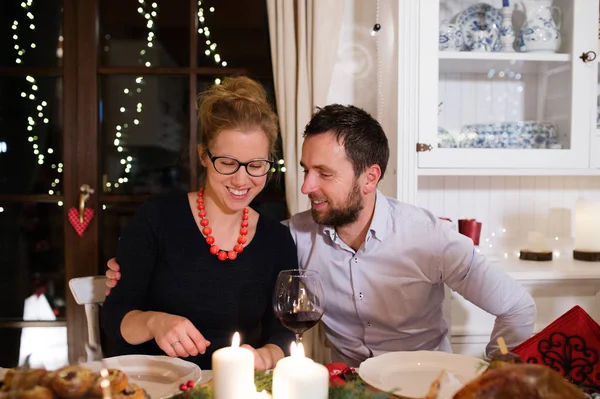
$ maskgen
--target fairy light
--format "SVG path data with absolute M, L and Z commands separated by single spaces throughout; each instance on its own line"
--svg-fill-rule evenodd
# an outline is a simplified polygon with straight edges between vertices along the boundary
M 21 98 L 31 101 L 32 115 L 27 116 L 27 141 L 31 143 L 33 155 L 39 165 L 44 165 L 46 161 L 45 151 L 48 155 L 54 154 L 54 150 L 50 147 L 42 149 L 39 143 L 39 137 L 36 133 L 36 129 L 43 124 L 49 124 L 50 120 L 46 115 L 48 102 L 38 99 L 36 94 L 39 90 L 38 82 L 33 76 L 27 75 L 24 80 L 28 87 L 20 94 Z M 16 64 L 22 64 L 25 56 L 37 47 L 34 42 L 27 43 L 25 39 L 25 34 L 27 30 L 32 31 L 36 29 L 35 24 L 36 18 L 33 12 L 33 0 L 26 0 L 20 4 L 26 18 L 27 23 L 14 20 L 11 28 L 13 32 L 12 38 L 14 43 L 13 47 L 16 53 L 14 60 Z M 47 192 L 51 195 L 60 195 L 60 192 L 50 188 Z M 58 169 L 55 164 L 51 166 L 58 174 L 62 173 L 62 164 Z M 53 188 L 59 185 L 60 179 L 56 178 L 51 185 Z M 58 40 L 62 42 L 62 35 Z
M 123 106 L 118 107 L 119 113 L 124 119 L 114 126 L 114 130 L 113 145 L 118 154 L 123 154 L 118 163 L 122 166 L 124 175 L 130 174 L 132 168 L 133 158 L 124 154 L 127 150 L 125 146 L 129 127 L 133 125 L 139 126 L 141 122 L 141 115 L 143 108 L 143 104 L 141 101 L 141 94 L 146 83 L 144 77 L 138 76 L 134 80 L 129 87 L 123 88 L 123 94 L 132 102 L 136 102 L 135 108 Z M 156 34 L 157 20 L 159 8 L 157 2 L 150 2 L 143 0 L 138 0 L 138 4 L 137 12 L 146 22 L 147 32 L 145 45 L 139 52 L 139 56 L 138 60 L 139 64 L 148 68 L 152 67 L 152 61 L 150 57 L 156 38 Z M 121 175 L 114 181 L 108 181 L 104 183 L 104 189 L 109 192 L 123 184 L 129 181 L 128 177 Z
M 198 18 L 199 26 L 198 33 L 206 38 L 205 43 L 207 47 L 204 52 L 207 57 L 211 57 L 215 63 L 219 66 L 226 67 L 228 63 L 223 59 L 217 51 L 217 43 L 210 40 L 210 30 L 206 23 L 205 11 L 202 5 L 202 0 L 198 0 Z M 211 6 L 208 10 L 211 14 L 215 12 L 215 7 Z M 221 80 L 217 78 L 215 80 L 215 84 L 220 84 Z

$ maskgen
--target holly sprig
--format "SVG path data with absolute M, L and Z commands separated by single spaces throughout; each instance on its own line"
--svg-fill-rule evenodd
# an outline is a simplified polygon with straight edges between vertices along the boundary
M 364 382 L 357 374 L 353 380 L 341 385 L 330 386 L 329 389 L 328 399 L 386 399 L 390 397 L 388 393 L 383 392 L 377 393 L 367 393 Z M 211 386 L 203 385 L 187 389 L 176 395 L 174 399 L 213 399 Z M 255 385 L 259 393 L 263 390 L 271 393 L 273 374 L 272 372 L 255 372 Z

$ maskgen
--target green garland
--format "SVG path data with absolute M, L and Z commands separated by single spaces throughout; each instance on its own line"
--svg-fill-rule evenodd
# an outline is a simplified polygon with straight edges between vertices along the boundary
M 389 394 L 385 393 L 370 394 L 366 392 L 365 385 L 363 381 L 360 377 L 356 376 L 353 381 L 348 382 L 344 385 L 330 386 L 329 389 L 328 399 L 387 399 Z M 204 386 L 199 386 L 181 393 L 175 396 L 175 399 L 212 399 L 212 388 Z M 271 393 L 273 373 L 255 372 L 255 385 L 258 392 L 264 391 Z

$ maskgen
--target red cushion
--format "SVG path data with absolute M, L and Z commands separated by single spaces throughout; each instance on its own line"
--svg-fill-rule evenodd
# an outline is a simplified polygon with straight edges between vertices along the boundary
M 512 350 L 512 352 L 520 356 L 524 362 L 549 366 L 563 375 L 569 380 L 579 385 L 590 386 L 600 386 L 600 327 L 580 306 L 575 306 L 538 333 Z

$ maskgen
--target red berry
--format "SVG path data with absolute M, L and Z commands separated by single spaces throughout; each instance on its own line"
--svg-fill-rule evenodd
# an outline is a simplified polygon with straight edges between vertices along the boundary
M 218 253 L 219 253 L 219 247 L 216 245 L 211 245 L 210 250 L 209 248 L 210 253 L 214 255 Z
M 187 385 L 182 383 L 179 388 L 180 388 L 181 391 L 185 391 L 189 388 L 188 387 Z
M 190 380 L 187 382 L 187 386 L 190 388 L 193 388 L 195 384 L 194 381 Z
M 210 245 L 214 244 L 215 240 L 215 238 L 214 237 L 209 235 L 209 236 L 206 237 L 206 243 Z
M 240 235 L 244 236 L 248 234 L 248 229 L 245 227 L 244 227 L 240 229 Z
M 218 254 L 218 259 L 222 261 L 226 260 L 227 258 L 228 257 L 226 252 L 224 251 L 220 251 Z
M 227 257 L 231 260 L 232 260 L 236 259 L 237 255 L 237 252 L 236 252 L 232 250 L 227 253 Z
M 208 226 L 209 224 L 209 220 L 207 219 L 202 219 L 200 222 L 200 224 L 204 227 Z
M 208 226 L 204 227 L 202 231 L 205 236 L 209 236 L 212 232 L 212 228 Z

